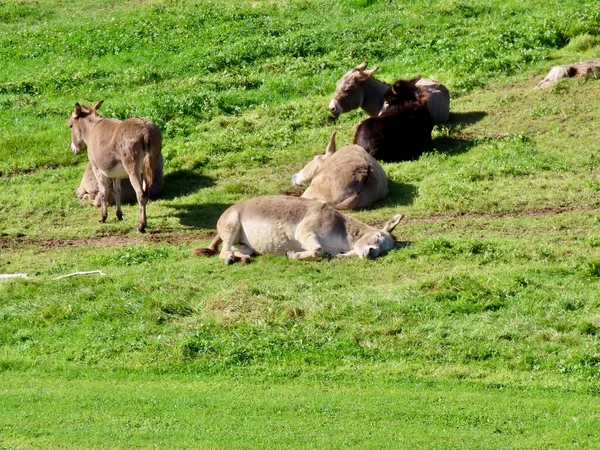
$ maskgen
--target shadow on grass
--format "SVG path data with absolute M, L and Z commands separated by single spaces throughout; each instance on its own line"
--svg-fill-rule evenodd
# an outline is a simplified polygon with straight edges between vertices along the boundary
M 467 125 L 475 123 L 483 119 L 488 114 L 483 111 L 473 111 L 471 112 L 451 112 L 448 121 L 445 125 L 449 126 L 458 125 Z
M 414 201 L 418 194 L 418 189 L 415 185 L 404 183 L 398 183 L 388 178 L 388 183 L 389 195 L 384 199 L 377 202 L 368 209 L 376 209 L 385 206 L 407 206 L 413 204 Z
M 203 188 L 214 186 L 215 182 L 212 178 L 202 175 L 190 170 L 175 170 L 177 171 L 166 173 L 164 181 L 164 189 L 159 197 L 160 199 L 171 200 L 175 198 L 193 193 Z
M 434 152 L 444 153 L 450 155 L 456 155 L 464 153 L 470 150 L 474 146 L 476 145 L 478 141 L 464 137 L 459 136 L 453 137 L 444 136 L 433 139 L 433 148 Z
M 452 155 L 456 155 L 466 152 L 472 148 L 478 141 L 471 139 L 467 136 L 452 132 L 453 127 L 457 127 L 459 131 L 461 126 L 472 124 L 481 120 L 488 114 L 483 111 L 472 111 L 474 112 L 455 113 L 451 113 L 448 122 L 442 126 L 449 130 L 449 134 L 455 134 L 452 136 L 444 136 L 438 137 L 433 140 L 433 146 L 435 151 Z
M 213 203 L 201 203 L 199 204 L 173 204 L 165 205 L 174 210 L 174 216 L 178 218 L 181 224 L 190 227 L 201 229 L 215 229 L 218 219 L 221 215 L 231 204 Z

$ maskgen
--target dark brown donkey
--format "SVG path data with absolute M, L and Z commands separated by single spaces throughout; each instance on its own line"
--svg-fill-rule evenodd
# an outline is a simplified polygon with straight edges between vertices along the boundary
M 398 80 L 384 93 L 384 105 L 378 117 L 370 117 L 360 123 L 355 134 L 354 143 L 362 147 L 370 154 L 378 160 L 390 162 L 411 160 L 419 157 L 422 153 L 431 149 L 432 145 L 431 133 L 433 128 L 433 123 L 429 112 L 427 108 L 428 94 L 426 90 L 416 84 L 420 77 L 409 80 Z
M 71 149 L 76 155 L 87 148 L 89 160 L 98 183 L 101 203 L 101 223 L 105 222 L 107 215 L 107 198 L 112 184 L 116 207 L 116 220 L 122 220 L 121 201 L 121 179 L 129 178 L 135 192 L 139 208 L 138 232 L 144 232 L 146 225 L 146 205 L 148 198 L 148 188 L 153 182 L 153 169 L 161 152 L 161 135 L 157 126 L 147 118 L 132 118 L 121 120 L 107 118 L 97 113 L 103 102 L 101 101 L 93 107 L 87 107 L 76 103 L 69 121 L 71 132 Z

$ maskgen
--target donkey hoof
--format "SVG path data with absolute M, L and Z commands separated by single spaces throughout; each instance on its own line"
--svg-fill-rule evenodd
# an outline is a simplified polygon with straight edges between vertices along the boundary
M 117 221 L 121 221 L 123 218 L 122 214 L 117 213 L 116 215 L 116 219 Z
M 140 233 L 145 233 L 145 226 L 138 225 L 137 230 Z
M 240 259 L 242 263 L 247 264 L 249 264 L 251 261 L 251 257 L 249 256 L 242 256 Z

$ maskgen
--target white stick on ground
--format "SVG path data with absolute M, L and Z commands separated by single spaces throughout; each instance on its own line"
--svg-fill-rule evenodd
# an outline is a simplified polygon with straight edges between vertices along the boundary
M 54 278 L 54 280 L 58 280 L 64 278 L 65 278 L 82 275 L 94 274 L 98 274 L 102 276 L 106 276 L 106 274 L 101 270 L 96 270 L 92 271 L 87 271 L 71 273 L 71 274 L 62 275 L 58 277 Z
M 0 279 L 19 278 L 28 278 L 28 274 L 24 273 L 16 273 L 14 274 L 0 274 Z

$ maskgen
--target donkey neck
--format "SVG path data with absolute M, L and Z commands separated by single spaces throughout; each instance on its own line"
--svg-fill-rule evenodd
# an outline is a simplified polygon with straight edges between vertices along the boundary
M 348 216 L 346 216 L 345 226 L 346 234 L 348 238 L 348 243 L 351 250 L 357 241 L 363 237 L 366 234 L 370 232 L 376 232 L 377 230 L 370 226 L 358 220 Z
M 87 116 L 79 121 L 82 128 L 82 134 L 85 140 L 87 139 L 93 128 L 97 123 L 105 119 L 105 117 L 93 114 Z
M 372 117 L 378 115 L 383 106 L 383 97 L 389 86 L 389 85 L 374 78 L 370 77 L 363 82 L 363 92 L 364 98 L 361 106 L 364 111 Z

